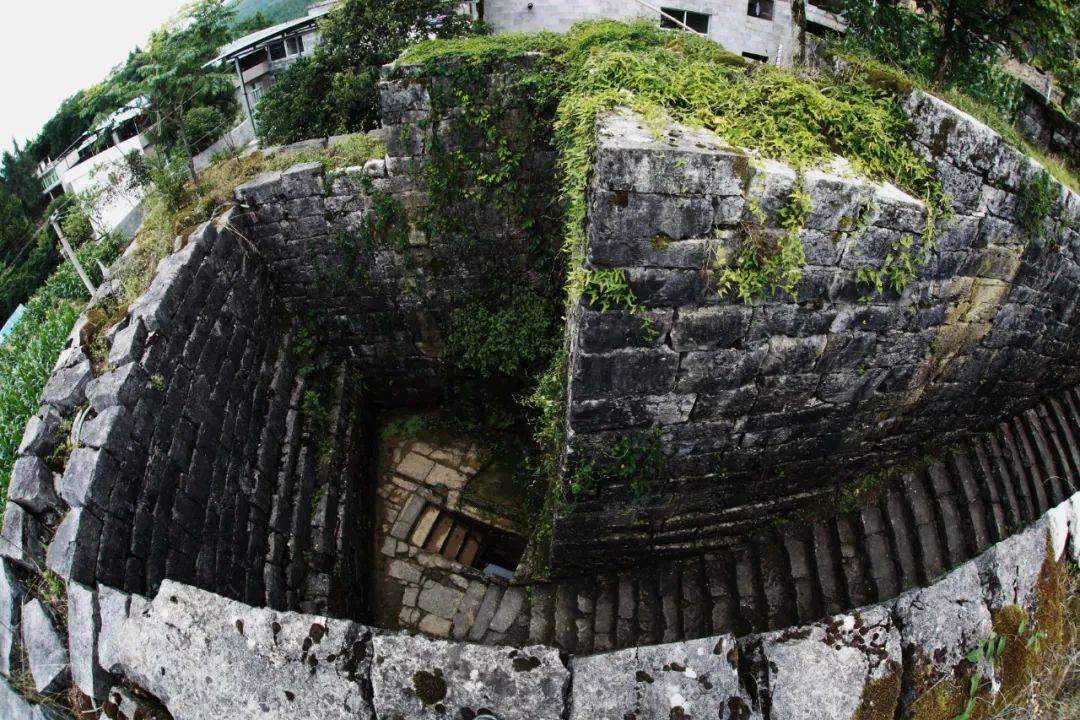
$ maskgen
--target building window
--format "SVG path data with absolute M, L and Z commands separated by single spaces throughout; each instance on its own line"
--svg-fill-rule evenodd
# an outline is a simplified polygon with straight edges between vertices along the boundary
M 767 63 L 769 59 L 768 60 L 768 56 L 749 52 L 743 52 L 742 56 L 747 59 L 763 63 Z
M 707 34 L 709 25 L 709 15 L 701 13 L 665 7 L 661 7 L 661 28 L 672 29 L 686 29 L 678 23 L 681 22 L 696 32 L 702 34 Z
M 286 39 L 286 49 L 289 56 L 301 55 L 304 51 L 304 45 L 302 36 L 297 35 Z
M 767 20 L 773 20 L 773 0 L 749 0 L 747 13 L 749 16 Z
M 276 61 L 286 59 L 286 51 L 284 42 L 279 41 L 272 44 L 270 44 L 268 48 L 271 61 Z

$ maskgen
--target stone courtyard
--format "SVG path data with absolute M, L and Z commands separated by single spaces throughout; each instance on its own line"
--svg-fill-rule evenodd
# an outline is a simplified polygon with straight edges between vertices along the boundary
M 491 462 L 490 453 L 467 441 L 424 441 L 384 435 L 377 475 L 377 512 L 379 519 L 375 541 L 380 553 L 375 576 L 376 617 L 381 625 L 423 632 L 431 636 L 494 643 L 522 642 L 528 629 L 522 617 L 525 589 L 509 585 L 526 540 L 510 516 L 512 499 L 485 494 L 483 470 Z

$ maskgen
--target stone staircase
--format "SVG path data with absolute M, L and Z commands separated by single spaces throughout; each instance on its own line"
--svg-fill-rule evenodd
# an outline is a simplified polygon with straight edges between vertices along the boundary
M 1040 516 L 1080 488 L 1080 392 L 1073 388 L 917 465 L 862 510 L 823 520 L 772 527 L 732 538 L 731 545 L 717 552 L 528 587 L 520 596 L 521 613 L 512 626 L 492 633 L 487 626 L 500 599 L 491 598 L 492 613 L 478 613 L 470 627 L 459 632 L 474 641 L 553 644 L 568 652 L 582 654 L 731 633 L 738 635 L 811 622 L 832 614 L 895 597 L 907 589 L 928 584 Z M 488 593 L 499 596 L 517 590 L 491 585 Z
M 467 566 L 472 566 L 482 546 L 484 534 L 476 528 L 464 523 L 457 517 L 435 504 L 426 504 L 409 534 L 409 542 L 427 552 L 440 555 L 446 559 Z

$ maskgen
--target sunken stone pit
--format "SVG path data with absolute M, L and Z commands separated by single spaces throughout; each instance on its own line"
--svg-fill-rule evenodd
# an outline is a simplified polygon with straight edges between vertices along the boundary
M 385 415 L 430 408 L 456 380 L 447 369 L 446 319 L 477 296 L 490 272 L 513 272 L 524 287 L 546 291 L 536 258 L 551 256 L 504 213 L 475 214 L 497 254 L 465 252 L 455 228 L 429 224 L 426 161 L 436 137 L 466 153 L 484 153 L 483 140 L 452 133 L 455 108 L 433 110 L 429 78 L 408 67 L 389 70 L 380 92 L 388 156 L 338 173 L 305 163 L 237 187 L 236 206 L 183 239 L 108 338 L 108 361 L 93 357 L 85 315 L 73 331 L 20 446 L 0 552 L 0 718 L 61 717 L 11 690 L 21 682 L 41 694 L 74 687 L 112 718 L 473 718 L 486 709 L 504 720 L 543 718 L 802 718 L 808 706 L 827 719 L 894 717 L 930 685 L 963 700 L 976 670 L 978 693 L 996 693 L 996 666 L 967 659 L 1006 609 L 1046 610 L 1045 584 L 1080 559 L 1080 406 L 1075 298 L 1080 276 L 1080 235 L 1062 222 L 1032 239 L 1017 222 L 1017 195 L 1036 165 L 975 120 L 922 92 L 907 99 L 916 143 L 953 197 L 955 216 L 943 222 L 939 247 L 908 289 L 862 301 L 853 273 L 927 222 L 922 202 L 855 176 L 843 163 L 805 175 L 812 210 L 801 236 L 809 258 L 798 300 L 739 305 L 708 289 L 709 270 L 741 231 L 750 200 L 765 211 L 764 232 L 776 231 L 776 206 L 795 180 L 790 167 L 751 159 L 702 132 L 671 126 L 658 137 L 627 112 L 605 117 L 590 187 L 586 263 L 592 269 L 623 268 L 650 321 L 576 298 L 568 310 L 564 469 L 600 452 L 615 437 L 660 437 L 666 457 L 645 501 L 615 481 L 552 508 L 549 576 L 521 557 L 528 539 L 485 449 L 471 439 L 388 436 Z M 553 185 L 553 150 L 526 132 L 517 139 L 529 199 L 538 214 Z M 67 617 L 32 597 L 47 569 L 64 582 Z M 869 489 L 861 480 L 896 458 L 909 461 Z M 1055 184 L 1063 209 L 1080 214 L 1080 198 Z M 72 450 L 60 469 L 54 452 L 66 442 Z M 864 241 L 849 238 L 856 215 Z

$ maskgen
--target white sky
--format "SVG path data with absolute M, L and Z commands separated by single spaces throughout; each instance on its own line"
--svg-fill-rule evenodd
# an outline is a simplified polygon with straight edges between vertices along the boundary
M 12 137 L 22 143 L 35 137 L 65 98 L 104 79 L 112 67 L 122 62 L 136 45 L 143 46 L 152 31 L 176 14 L 183 0 L 4 0 L 0 14 L 5 31 L 0 46 L 0 147 L 10 149 Z

